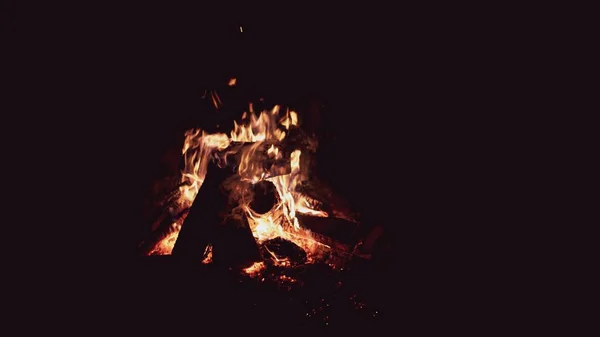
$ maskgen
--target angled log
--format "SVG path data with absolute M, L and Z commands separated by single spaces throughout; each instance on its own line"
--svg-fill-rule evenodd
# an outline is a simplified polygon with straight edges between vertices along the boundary
M 189 213 L 183 224 L 172 253 L 173 256 L 202 259 L 207 245 L 214 242 L 217 227 L 224 217 L 228 209 L 228 197 L 227 192 L 222 189 L 222 185 L 225 180 L 236 173 L 226 169 L 222 169 L 212 162 L 209 165 L 205 179 L 189 211 Z
M 344 219 L 332 217 L 318 217 L 299 214 L 297 217 L 299 222 L 302 227 L 330 238 L 344 244 L 355 244 L 358 239 L 358 230 L 359 226 L 357 223 Z
M 245 215 L 241 214 L 236 214 L 226 218 L 224 223 L 218 226 L 212 250 L 213 254 L 213 263 L 218 266 L 224 267 L 241 268 L 250 267 L 253 263 L 263 261 L 257 244 L 246 219 Z

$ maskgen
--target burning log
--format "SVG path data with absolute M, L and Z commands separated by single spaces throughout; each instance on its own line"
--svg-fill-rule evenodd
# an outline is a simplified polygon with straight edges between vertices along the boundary
M 290 155 L 293 151 L 298 150 L 312 152 L 316 151 L 316 143 L 304 134 L 300 128 L 292 128 L 287 131 L 287 136 L 282 141 L 268 140 L 257 142 L 246 142 L 232 141 L 226 149 L 216 151 L 214 156 L 220 167 L 227 167 L 236 168 L 244 163 L 247 158 L 251 157 L 253 163 L 260 163 L 263 171 L 267 172 L 266 178 L 290 173 Z M 302 158 L 309 158 L 305 156 Z
M 247 166 L 242 170 L 253 172 L 267 172 L 265 178 L 288 174 L 290 173 L 290 150 L 274 143 L 266 142 L 232 142 L 226 149 L 214 152 L 214 157 L 220 167 L 237 169 L 241 166 Z M 256 167 L 252 168 L 248 165 L 255 165 Z
M 154 230 L 147 239 L 142 242 L 138 247 L 140 253 L 144 256 L 149 255 L 153 255 L 156 251 L 157 245 L 164 239 L 171 234 L 174 229 L 172 225 L 177 223 L 188 214 L 189 209 L 185 209 L 171 216 L 170 211 L 165 211 L 153 225 Z
M 196 258 L 202 260 L 207 245 L 214 241 L 217 227 L 225 217 L 222 215 L 227 213 L 228 195 L 221 188 L 225 180 L 236 173 L 225 169 L 221 169 L 211 162 L 209 165 L 206 176 L 201 188 L 195 198 L 188 215 L 184 222 L 173 250 L 172 255 L 177 256 Z
M 267 253 L 270 258 L 277 264 L 278 263 L 288 262 L 292 265 L 304 264 L 307 260 L 307 255 L 305 251 L 300 247 L 294 243 L 290 241 L 284 239 L 279 237 L 273 239 L 265 241 L 263 244 L 263 248 Z
M 352 209 L 345 199 L 338 195 L 325 184 L 313 178 L 309 183 L 300 185 L 296 189 L 298 193 L 302 193 L 305 197 L 312 204 L 313 208 L 327 212 L 331 217 L 346 220 L 354 223 L 358 223 L 359 214 L 353 211 Z M 326 200 L 326 205 L 319 201 Z

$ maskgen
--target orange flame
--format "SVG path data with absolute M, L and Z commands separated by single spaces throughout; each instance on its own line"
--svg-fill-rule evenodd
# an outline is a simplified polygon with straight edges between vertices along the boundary
M 310 199 L 295 190 L 304 175 L 300 166 L 301 150 L 295 150 L 289 154 L 291 173 L 270 177 L 260 161 L 266 158 L 256 155 L 262 144 L 270 145 L 267 151 L 267 158 L 282 159 L 284 155 L 277 145 L 283 141 L 291 127 L 298 126 L 298 116 L 296 112 L 288 110 L 280 119 L 280 106 L 275 106 L 271 111 L 263 111 L 257 117 L 251 104 L 248 113 L 244 112 L 241 125 L 234 121 L 234 128 L 229 136 L 223 133 L 209 134 L 199 129 L 187 130 L 182 152 L 184 157 L 185 166 L 182 172 L 179 203 L 184 208 L 190 207 L 203 183 L 206 175 L 211 154 L 217 150 L 225 150 L 234 142 L 255 143 L 242 149 L 238 171 L 241 180 L 254 184 L 260 181 L 269 181 L 275 186 L 278 201 L 270 211 L 264 214 L 258 214 L 251 209 L 250 202 L 246 201 L 242 208 L 245 212 L 254 237 L 261 243 L 266 240 L 281 237 L 295 243 L 304 249 L 309 254 L 309 261 L 325 249 L 330 248 L 313 239 L 310 232 L 300 226 L 296 214 L 308 214 L 315 216 L 327 217 L 328 213 L 312 208 Z M 181 226 L 173 226 L 173 232 L 159 244 L 161 254 L 170 254 Z M 163 242 L 168 240 L 169 244 Z

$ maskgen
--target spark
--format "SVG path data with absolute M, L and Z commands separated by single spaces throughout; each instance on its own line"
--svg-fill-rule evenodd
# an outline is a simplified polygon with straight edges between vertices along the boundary
M 222 104 L 222 102 L 219 96 L 215 90 L 211 90 L 210 92 L 212 101 L 214 106 L 218 109 Z

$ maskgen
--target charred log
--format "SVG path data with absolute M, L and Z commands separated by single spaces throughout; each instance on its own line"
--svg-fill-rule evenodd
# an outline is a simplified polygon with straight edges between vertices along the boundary
M 359 227 L 358 223 L 339 218 L 331 217 L 317 217 L 298 214 L 297 217 L 301 226 L 312 231 L 331 238 L 343 244 L 355 244 L 358 240 L 358 235 L 357 231 Z
M 250 228 L 247 222 L 246 217 L 240 214 L 228 217 L 223 224 L 218 226 L 212 250 L 213 254 L 213 263 L 218 266 L 238 268 L 243 268 L 251 266 L 254 263 L 262 260 L 257 244 L 253 236 Z
M 222 221 L 228 210 L 228 197 L 226 192 L 222 189 L 222 185 L 225 180 L 235 174 L 232 170 L 221 169 L 211 162 L 208 167 L 207 173 L 204 181 L 191 207 L 188 215 L 184 222 L 173 250 L 172 255 L 193 258 L 202 259 L 207 246 L 214 241 L 217 227 Z

